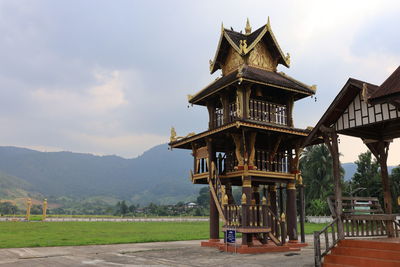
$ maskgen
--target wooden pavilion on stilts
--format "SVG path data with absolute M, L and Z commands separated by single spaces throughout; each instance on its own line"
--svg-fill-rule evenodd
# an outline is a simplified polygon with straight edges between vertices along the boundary
M 315 250 L 315 266 L 334 266 L 400 266 L 400 225 L 392 211 L 392 199 L 387 164 L 389 146 L 393 139 L 400 137 L 400 68 L 399 66 L 391 76 L 379 86 L 358 80 L 350 78 L 307 138 L 304 145 L 310 144 L 314 139 L 322 137 L 329 149 L 333 159 L 334 185 L 334 221 L 323 230 L 314 234 Z M 339 168 L 338 134 L 346 135 L 360 138 L 376 158 L 380 165 L 384 198 L 384 214 L 364 213 L 360 214 L 356 212 L 344 213 L 349 207 L 344 205 L 344 199 L 348 205 L 356 205 L 356 198 L 342 197 Z M 324 249 L 321 249 L 321 236 L 325 239 Z M 378 239 L 364 239 L 373 236 L 387 237 Z M 371 206 L 370 202 L 362 205 Z M 363 240 L 356 239 L 364 236 Z
M 304 199 L 303 185 L 299 170 L 299 156 L 305 139 L 310 133 L 310 129 L 299 129 L 294 127 L 292 114 L 295 101 L 315 94 L 316 87 L 307 85 L 277 70 L 278 63 L 289 68 L 290 60 L 289 54 L 284 54 L 277 42 L 268 19 L 268 23 L 252 33 L 248 20 L 244 33 L 222 28 L 219 43 L 214 59 L 210 61 L 211 74 L 220 69 L 223 75 L 193 96 L 189 96 L 189 104 L 207 107 L 209 118 L 208 130 L 198 134 L 192 133 L 184 137 L 177 137 L 175 129 L 171 129 L 170 148 L 192 149 L 194 163 L 190 178 L 194 184 L 208 185 L 210 190 L 210 239 L 206 242 L 202 242 L 202 246 L 211 246 L 227 251 L 236 251 L 240 253 L 256 253 L 272 251 L 285 251 L 296 250 L 305 245 L 304 226 L 304 201 L 299 201 L 301 242 L 298 242 L 297 215 L 297 199 Z M 231 228 L 242 234 L 241 243 L 227 244 L 225 238 L 221 242 L 219 224 L 222 220 L 224 234 Z M 241 187 L 241 200 L 235 200 L 232 193 L 233 186 Z

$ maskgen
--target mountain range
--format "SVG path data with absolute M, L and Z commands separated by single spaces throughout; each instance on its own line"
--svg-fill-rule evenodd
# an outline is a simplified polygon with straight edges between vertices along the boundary
M 168 146 L 164 144 L 152 148 L 136 158 L 127 159 L 116 156 L 97 156 L 89 154 L 66 152 L 41 152 L 24 148 L 10 147 L 0 147 L 0 198 L 22 197 L 27 195 L 26 191 L 45 196 L 63 196 L 82 199 L 92 197 L 101 196 L 127 200 L 134 203 L 145 204 L 149 202 L 171 204 L 179 201 L 192 200 L 197 194 L 200 188 L 192 185 L 188 178 L 189 168 L 193 164 L 193 160 L 189 152 L 177 149 L 173 151 L 168 150 Z
M 170 152 L 167 145 L 163 144 L 152 148 L 136 158 L 128 159 L 116 156 L 99 156 L 88 154 L 65 152 L 41 152 L 24 148 L 10 147 L 0 147 L 0 199 L 14 199 L 30 197 L 39 199 L 51 197 L 55 198 L 64 197 L 74 199 L 106 199 L 111 201 L 126 200 L 132 203 L 147 204 L 151 202 L 165 204 L 173 204 L 179 201 L 190 201 L 196 198 L 200 187 L 192 184 L 188 178 L 189 170 L 192 166 L 193 160 L 190 151 L 176 149 Z M 356 170 L 356 165 L 352 163 L 343 163 L 342 165 L 345 170 L 345 180 L 350 180 Z M 390 171 L 394 167 L 388 167 Z

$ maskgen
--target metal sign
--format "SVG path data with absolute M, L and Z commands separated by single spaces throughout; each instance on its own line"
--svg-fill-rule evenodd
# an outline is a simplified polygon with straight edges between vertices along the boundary
M 236 241 L 236 231 L 234 230 L 227 230 L 226 233 L 226 237 L 227 243 L 235 243 Z

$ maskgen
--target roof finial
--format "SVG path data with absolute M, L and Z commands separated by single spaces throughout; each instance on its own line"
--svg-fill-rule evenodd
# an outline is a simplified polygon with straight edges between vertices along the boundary
M 224 32 L 224 26 L 222 21 L 221 24 L 221 32 Z
M 246 34 L 250 34 L 252 29 L 250 25 L 249 19 L 247 18 L 246 24 L 245 31 Z
M 271 27 L 270 22 L 270 18 L 268 15 L 267 26 L 269 29 Z

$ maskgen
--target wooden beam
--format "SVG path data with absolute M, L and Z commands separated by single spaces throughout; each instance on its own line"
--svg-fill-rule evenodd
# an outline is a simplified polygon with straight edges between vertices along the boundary
M 377 159 L 380 164 L 382 184 L 384 196 L 384 209 L 386 214 L 392 214 L 392 199 L 390 187 L 390 183 L 388 171 L 387 166 L 387 161 L 390 142 L 380 141 L 372 143 L 366 143 L 366 145 L 374 155 Z M 389 238 L 394 236 L 394 232 L 392 222 L 387 223 L 388 234 Z
M 328 128 L 323 125 L 321 127 L 322 133 L 323 131 L 324 140 L 330 151 L 332 157 L 333 165 L 334 190 L 335 194 L 336 208 L 336 213 L 338 220 L 338 235 L 339 239 L 344 239 L 344 231 L 342 217 L 342 192 L 340 174 L 340 167 L 339 154 L 338 143 L 337 138 L 338 136 L 334 128 Z

